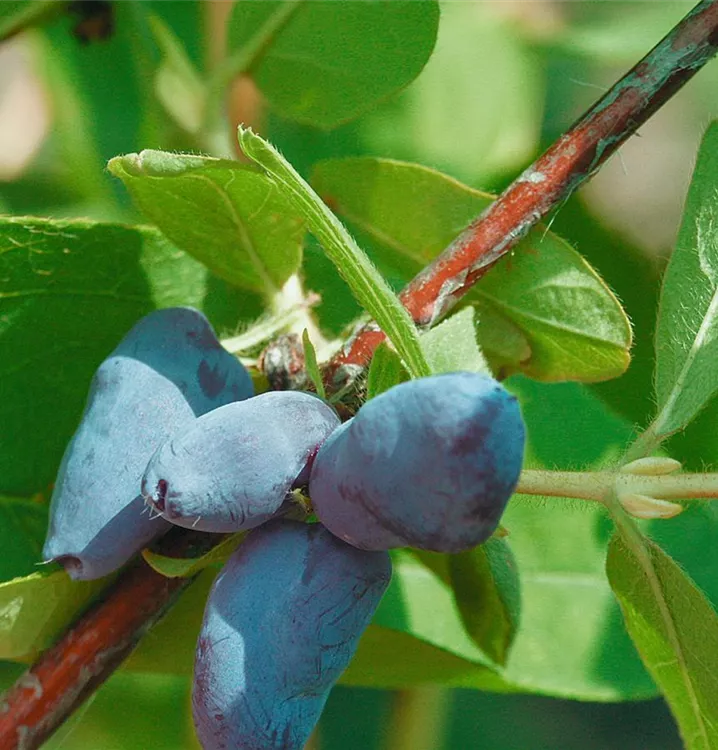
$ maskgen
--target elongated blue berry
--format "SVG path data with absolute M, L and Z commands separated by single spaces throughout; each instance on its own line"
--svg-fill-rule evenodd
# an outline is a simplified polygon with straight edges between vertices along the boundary
M 192 702 L 196 731 L 204 750 L 302 750 L 318 719 L 331 689 L 348 664 L 391 578 L 391 563 L 387 552 L 365 552 L 344 544 L 319 524 L 311 525 L 275 520 L 252 532 L 222 570 L 210 593 L 197 646 Z
M 516 399 L 491 377 L 472 373 L 452 373 L 401 383 L 365 404 L 353 419 L 332 435 L 320 449 L 313 464 L 309 486 L 312 503 L 317 516 L 335 535 L 362 549 L 378 549 L 408 546 L 443 552 L 457 552 L 480 544 L 493 533 L 520 476 L 525 440 L 524 425 Z
M 251 379 L 240 363 L 222 348 L 205 316 L 190 308 L 170 308 L 151 313 L 137 323 L 95 373 L 81 422 L 63 457 L 52 498 L 49 529 L 43 552 L 44 560 L 59 560 L 74 579 L 98 578 L 120 567 L 150 540 L 170 528 L 163 519 L 151 519 L 140 493 L 141 476 L 150 457 L 167 436 L 178 428 L 192 424 L 198 415 L 225 404 L 253 395 Z
M 171 437 L 152 458 L 143 477 L 142 492 L 153 507 L 172 523 L 205 531 L 228 532 L 251 528 L 262 523 L 276 513 L 319 446 L 340 423 L 335 411 L 322 400 L 308 393 L 289 391 L 264 393 L 243 402 L 230 404 L 205 415 Z

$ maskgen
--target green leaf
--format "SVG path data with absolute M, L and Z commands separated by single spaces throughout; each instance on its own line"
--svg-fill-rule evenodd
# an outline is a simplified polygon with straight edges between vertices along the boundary
M 411 550 L 412 554 L 440 580 L 447 586 L 453 589 L 454 598 L 466 631 L 487 657 L 497 666 L 505 666 L 509 650 L 518 629 L 521 609 L 521 598 L 518 566 L 507 541 L 497 535 L 478 547 L 457 554 L 443 554 L 415 549 Z
M 326 206 L 311 188 L 273 146 L 249 130 L 239 127 L 239 141 L 244 153 L 267 172 L 305 220 L 309 229 L 321 243 L 326 253 L 349 286 L 357 299 L 374 319 L 395 347 L 412 377 L 422 377 L 431 373 L 422 353 L 416 328 L 408 313 L 391 290 L 388 284 L 330 209 Z
M 617 300 L 588 263 L 561 239 L 539 226 L 473 288 L 468 299 L 478 305 L 479 343 L 493 368 L 505 374 L 520 371 L 542 381 L 577 380 L 588 382 L 616 377 L 628 367 L 631 338 L 630 325 Z M 421 165 L 364 157 L 321 161 L 313 172 L 312 182 L 329 203 L 354 227 L 384 271 L 407 281 L 437 255 L 492 201 L 492 196 L 474 190 Z M 504 319 L 506 328 L 517 333 L 507 340 L 498 358 L 492 357 L 492 348 L 497 349 L 497 335 L 483 337 L 493 326 L 482 327 L 481 321 L 488 316 Z M 513 361 L 506 359 L 513 352 Z
M 641 523 L 647 534 L 661 549 L 673 559 L 679 567 L 699 588 L 708 598 L 714 609 L 718 607 L 718 578 L 715 573 L 718 568 L 718 502 L 693 501 L 678 517 L 668 521 L 656 521 Z M 711 455 L 706 455 L 706 459 L 710 459 Z
M 505 670 L 505 679 L 520 690 L 565 698 L 596 701 L 640 700 L 657 696 L 657 689 L 644 668 L 626 631 L 605 573 L 606 548 L 613 526 L 602 506 L 574 500 L 514 495 L 502 518 L 521 577 L 521 619 Z M 586 386 L 573 383 L 545 384 L 515 376 L 504 384 L 519 397 L 528 435 L 525 467 L 530 468 L 586 469 L 603 467 L 619 458 L 632 434 L 633 425 L 616 418 Z
M 389 687 L 402 687 L 434 681 L 503 690 L 510 689 L 495 670 L 491 660 L 471 639 L 465 630 L 449 584 L 417 559 L 411 552 L 399 550 L 393 553 L 394 569 L 392 581 L 360 646 L 357 656 L 342 681 L 348 684 Z M 427 661 L 415 654 L 427 653 Z
M 305 365 L 307 373 L 313 384 L 317 393 L 321 398 L 326 399 L 326 393 L 320 370 L 317 363 L 316 352 L 314 347 L 310 339 L 307 329 L 305 328 L 302 335 L 303 350 L 305 359 Z
M 177 124 L 189 133 L 197 134 L 202 126 L 205 113 L 206 90 L 203 83 L 188 56 L 181 42 L 159 16 L 149 13 L 148 18 L 151 31 L 163 55 L 163 59 L 155 75 L 155 91 L 159 100 Z
M 476 342 L 476 329 L 474 321 L 474 308 L 467 307 L 423 334 L 421 338 L 422 348 L 433 373 L 443 373 L 461 371 L 466 371 L 482 373 L 490 373 L 489 368 Z
M 556 498 L 542 500 L 529 496 L 520 496 L 512 499 L 502 521 L 510 531 L 510 539 L 521 576 L 521 622 L 510 651 L 505 673 L 505 679 L 525 691 L 565 698 L 599 701 L 635 700 L 656 697 L 656 688 L 645 672 L 626 632 L 605 575 L 605 535 L 610 525 L 600 508 Z
M 0 583 L 0 659 L 27 660 L 48 646 L 58 634 L 64 630 L 86 606 L 109 582 L 107 578 L 89 582 L 74 582 L 63 570 L 45 570 L 27 576 Z
M 62 221 L 0 218 L 0 378 L 4 393 L 13 395 L 0 400 L 0 492 L 23 497 L 45 489 L 53 479 L 65 447 L 75 429 L 85 401 L 88 385 L 96 368 L 138 319 L 158 307 L 186 304 L 205 310 L 214 322 L 234 326 L 248 295 L 236 299 L 197 262 L 181 253 L 154 230 L 85 221 Z
M 29 575 L 37 570 L 37 565 L 41 558 L 41 553 L 47 527 L 48 505 L 35 500 L 0 496 L 0 548 L 3 552 L 0 558 L 0 581 L 7 581 L 14 578 Z
M 530 357 L 519 364 L 520 371 L 537 380 L 595 382 L 619 377 L 629 365 L 632 339 L 629 321 L 616 298 L 589 264 L 564 241 L 538 227 L 516 248 L 514 253 L 501 261 L 475 288 L 471 299 L 479 299 L 479 320 L 485 306 L 491 306 L 519 328 L 528 341 L 531 352 Z
M 208 567 L 217 564 L 223 564 L 239 546 L 246 536 L 246 532 L 240 532 L 229 536 L 206 553 L 196 557 L 169 557 L 153 551 L 149 548 L 142 550 L 142 557 L 155 571 L 168 578 L 185 577 L 191 577 Z
M 642 562 L 617 534 L 610 542 L 606 568 L 610 582 L 619 600 L 628 629 L 648 669 L 663 693 L 677 721 L 687 750 L 710 750 L 718 747 L 718 700 L 716 686 L 718 671 L 718 617 L 706 598 L 674 561 L 654 543 L 645 538 L 643 551 L 648 560 Z
M 340 679 L 339 684 L 353 686 L 392 689 L 404 689 L 426 684 L 442 685 L 446 687 L 462 687 L 501 692 L 511 692 L 511 686 L 504 683 L 491 668 L 470 661 L 426 641 L 418 639 L 405 632 L 372 624 L 365 630 L 354 658 Z
M 411 379 L 403 366 L 399 357 L 394 350 L 389 347 L 386 342 L 382 342 L 373 354 L 367 377 L 367 400 L 372 398 L 400 383 Z
M 520 371 L 529 361 L 532 355 L 530 343 L 520 328 L 512 322 L 500 312 L 488 305 L 482 304 L 476 301 L 476 292 L 468 294 L 473 300 L 470 305 L 477 310 L 475 325 L 477 341 L 480 345 L 483 355 L 490 363 L 492 372 L 503 379 L 513 372 Z
M 170 240 L 233 285 L 272 297 L 301 264 L 301 249 L 304 227 L 288 200 L 269 179 L 255 169 L 230 161 L 192 155 L 146 150 L 138 154 L 116 157 L 107 164 L 110 172 L 122 180 L 140 209 Z
M 548 130 L 557 126 L 546 122 L 546 112 L 552 110 L 546 99 L 547 77 L 550 82 L 550 97 L 564 76 L 554 79 L 546 74 L 545 59 L 537 49 L 536 40 L 516 18 L 500 12 L 490 3 L 442 2 L 437 45 L 420 76 L 407 88 L 358 121 L 359 140 L 351 151 L 345 149 L 343 154 L 390 154 L 395 158 L 428 164 L 472 185 L 504 184 L 534 159 Z M 577 88 L 575 82 L 563 101 L 575 101 Z M 326 150 L 317 158 L 325 158 L 331 153 Z M 563 72 L 566 61 L 559 62 Z M 341 155 L 334 149 L 330 155 Z M 558 64 L 549 56 L 550 64 Z
M 169 674 L 192 674 L 196 646 L 207 598 L 212 584 L 219 571 L 214 567 L 208 567 L 199 574 L 196 580 L 190 583 L 178 600 L 167 613 L 152 629 L 148 636 L 142 639 L 123 666 L 130 670 L 142 672 L 161 672 Z
M 632 324 L 633 336 L 630 368 L 620 377 L 593 385 L 593 390 L 614 409 L 629 421 L 639 425 L 647 425 L 655 412 L 654 380 L 655 362 L 655 331 L 660 282 L 667 259 L 648 254 L 602 221 L 580 195 L 569 199 L 557 214 L 551 224 L 552 230 L 561 236 L 569 237 L 585 258 L 598 272 L 618 297 Z
M 427 62 L 435 43 L 439 18 L 438 3 L 433 0 L 381 2 L 295 2 L 291 0 L 272 2 L 266 0 L 261 3 L 243 2 L 235 4 L 229 25 L 229 49 L 235 53 L 231 65 L 233 72 L 249 72 L 270 104 L 286 117 L 324 128 L 331 128 L 357 116 L 412 81 Z M 287 85 L 288 74 L 293 82 Z
M 706 404 L 718 389 L 718 369 L 715 365 L 718 355 L 718 122 L 714 122 L 706 132 L 698 156 L 676 245 L 665 274 L 660 303 L 656 337 L 656 393 L 658 413 L 651 428 L 652 433 L 660 439 L 684 427 Z
M 451 589 L 440 577 L 419 562 L 414 555 L 406 551 L 394 551 L 393 558 L 394 568 L 392 581 L 379 606 L 373 624 L 408 633 L 415 637 L 445 649 L 471 661 L 491 667 L 491 660 L 472 641 L 464 629 Z
M 28 28 L 45 23 L 67 11 L 67 4 L 56 0 L 4 0 L 0 5 L 0 42 Z
M 505 665 L 519 624 L 521 602 L 518 566 L 507 541 L 501 538 L 493 537 L 479 547 L 457 554 L 448 556 L 449 572 L 454 593 L 465 628 L 479 647 L 496 663 Z

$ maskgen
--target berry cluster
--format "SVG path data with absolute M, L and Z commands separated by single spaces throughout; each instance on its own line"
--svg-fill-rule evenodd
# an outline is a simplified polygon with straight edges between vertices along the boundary
M 83 418 L 62 460 L 51 505 L 51 521 L 43 557 L 61 562 L 74 579 L 92 579 L 114 571 L 173 524 L 213 532 L 230 532 L 256 528 L 225 565 L 210 593 L 197 646 L 193 698 L 194 723 L 204 749 L 302 749 L 320 715 L 329 692 L 349 662 L 391 578 L 390 548 L 407 546 L 452 553 L 483 543 L 494 531 L 521 472 L 525 431 L 516 400 L 490 377 L 469 373 L 439 375 L 398 385 L 364 405 L 355 417 L 342 425 L 332 407 L 312 394 L 288 391 L 254 395 L 250 377 L 236 359 L 223 350 L 205 317 L 192 309 L 174 308 L 152 313 L 135 326 L 95 374 Z M 319 523 L 312 524 L 283 520 L 293 489 L 308 488 Z M 151 520 L 145 502 L 162 517 Z

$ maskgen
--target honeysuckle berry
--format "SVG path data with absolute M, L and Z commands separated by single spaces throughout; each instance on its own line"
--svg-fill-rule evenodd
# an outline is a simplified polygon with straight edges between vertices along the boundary
M 330 691 L 348 664 L 391 578 L 391 562 L 387 552 L 366 552 L 347 545 L 318 524 L 309 525 L 285 520 L 274 520 L 254 530 L 226 564 L 210 592 L 197 645 L 192 698 L 193 715 L 198 738 L 205 750 L 302 750 L 320 716 Z
M 305 468 L 327 436 L 341 424 L 335 412 L 328 404 L 312 394 L 292 391 L 277 391 L 265 393 L 245 401 L 229 404 L 204 415 L 168 439 L 150 460 L 142 482 L 142 491 L 148 503 L 166 519 L 174 524 L 206 531 L 229 532 L 252 528 L 266 521 L 279 510 L 293 486 L 302 481 Z
M 138 322 L 94 374 L 81 423 L 67 447 L 59 470 L 51 502 L 49 528 L 43 551 L 44 560 L 58 560 L 74 579 L 92 579 L 108 574 L 121 566 L 152 539 L 170 528 L 164 520 L 151 517 L 140 493 L 141 478 L 148 461 L 160 444 L 178 428 L 190 426 L 198 416 L 225 404 L 250 397 L 254 393 L 250 376 L 238 360 L 222 348 L 205 316 L 191 308 L 169 308 L 153 312 Z
M 422 378 L 397 385 L 362 406 L 356 416 L 331 435 L 319 450 L 312 468 L 309 489 L 314 510 L 322 523 L 340 538 L 360 548 L 376 550 L 407 546 L 443 552 L 457 552 L 483 543 L 494 531 L 520 476 L 526 432 L 517 401 L 500 383 L 486 375 L 459 372 Z

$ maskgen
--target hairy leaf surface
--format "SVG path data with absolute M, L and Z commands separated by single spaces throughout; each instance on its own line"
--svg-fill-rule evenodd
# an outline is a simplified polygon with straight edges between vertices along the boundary
M 237 298 L 195 261 L 179 251 L 154 230 L 78 220 L 72 221 L 21 218 L 0 220 L 0 377 L 4 394 L 0 402 L 0 492 L 24 497 L 45 489 L 52 482 L 66 444 L 77 426 L 92 375 L 99 365 L 139 318 L 156 308 L 184 304 L 205 310 L 215 324 L 234 325 L 247 300 Z
M 519 371 L 541 380 L 577 380 L 589 382 L 616 377 L 628 367 L 631 341 L 630 326 L 619 302 L 592 268 L 568 244 L 544 228 L 538 227 L 472 289 L 468 299 L 478 307 L 479 343 L 494 369 L 506 374 Z M 474 217 L 491 204 L 492 196 L 476 191 L 442 174 L 421 165 L 364 157 L 323 161 L 316 166 L 312 180 L 319 193 L 350 223 L 388 277 L 402 284 L 446 248 Z M 499 329 L 490 322 L 498 318 L 503 322 Z
M 718 746 L 718 616 L 704 595 L 674 561 L 657 545 L 645 538 L 644 547 L 650 561 L 650 575 L 622 538 L 617 535 L 611 540 L 607 561 L 607 572 L 613 589 L 620 603 L 628 630 L 647 668 L 661 689 L 678 723 L 687 750 L 712 750 Z
M 171 241 L 205 265 L 213 272 L 233 285 L 272 297 L 300 266 L 304 225 L 285 197 L 269 179 L 255 169 L 226 160 L 156 151 L 145 151 L 112 159 L 107 168 L 122 180 L 140 209 Z
M 658 411 L 653 430 L 658 437 L 669 435 L 688 424 L 713 396 L 718 388 L 718 237 L 718 121 L 708 128 L 701 145 L 675 249 L 666 271 L 661 295 L 656 336 L 656 393 Z
M 373 318 L 394 346 L 412 377 L 421 377 L 431 373 L 420 346 L 418 332 L 407 311 L 393 293 L 388 283 L 339 220 L 308 184 L 272 145 L 251 131 L 240 126 L 239 139 L 242 150 L 252 161 L 263 169 L 306 222 L 309 230 L 321 243 L 325 252 L 360 303 Z

